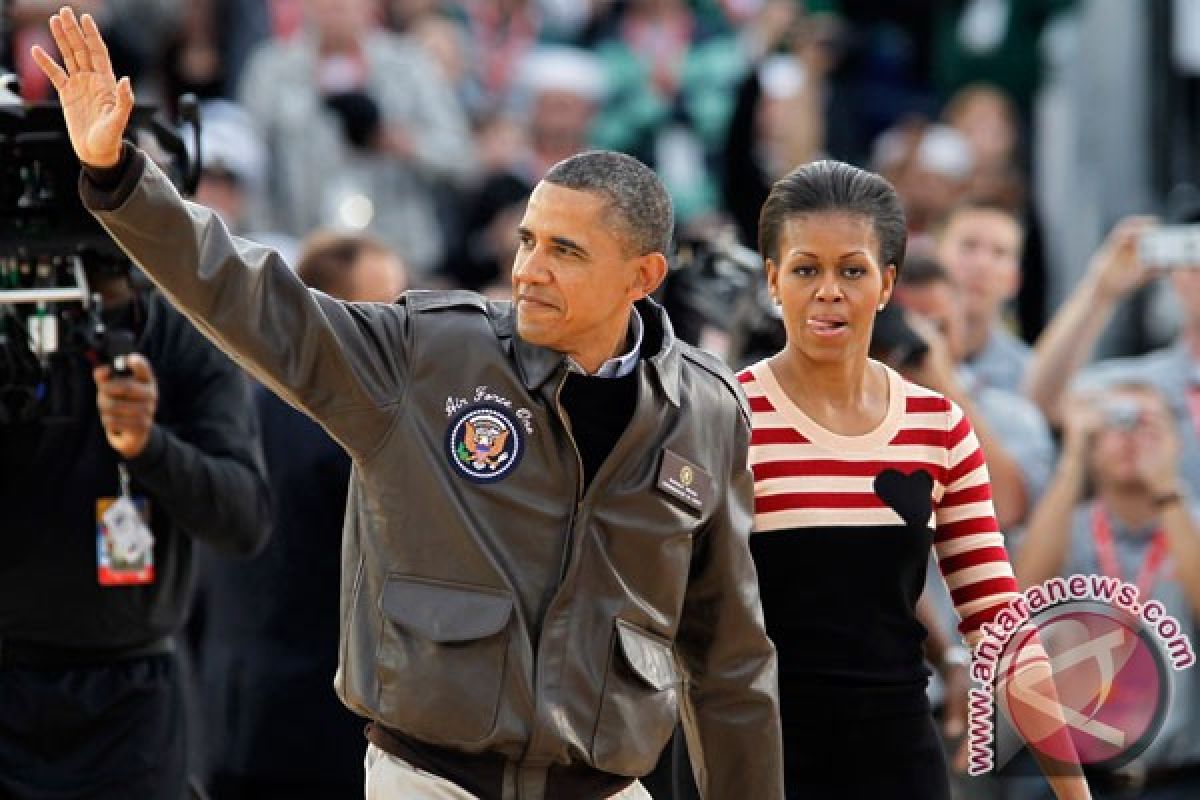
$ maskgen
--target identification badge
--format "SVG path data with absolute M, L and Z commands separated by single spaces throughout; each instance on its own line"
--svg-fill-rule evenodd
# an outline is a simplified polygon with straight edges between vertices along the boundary
M 148 503 L 145 497 L 134 497 L 130 494 L 128 472 L 123 464 L 119 466 L 121 493 L 117 498 L 98 498 L 97 504 L 97 580 L 103 586 L 147 585 L 154 582 L 155 574 L 153 555 L 154 537 L 148 526 Z
M 709 473 L 686 459 L 669 450 L 664 450 L 662 462 L 657 481 L 657 488 L 686 504 L 693 509 L 701 512 L 711 503 L 714 492 L 713 480 Z

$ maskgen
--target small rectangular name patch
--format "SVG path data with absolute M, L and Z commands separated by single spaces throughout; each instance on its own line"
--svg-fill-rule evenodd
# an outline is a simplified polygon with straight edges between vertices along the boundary
M 664 450 L 662 462 L 657 481 L 657 487 L 669 495 L 681 501 L 697 511 L 703 511 L 712 501 L 714 490 L 712 477 L 704 470 L 669 450 Z

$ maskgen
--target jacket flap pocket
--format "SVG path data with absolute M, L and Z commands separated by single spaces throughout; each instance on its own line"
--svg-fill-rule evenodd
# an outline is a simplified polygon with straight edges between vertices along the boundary
M 403 576 L 389 576 L 384 589 L 381 605 L 388 617 L 402 627 L 434 641 L 447 643 L 472 641 L 494 635 L 505 627 L 513 609 L 512 595 L 502 590 Z
M 617 619 L 616 623 L 619 642 L 627 662 L 636 674 L 649 686 L 660 691 L 679 685 L 679 677 L 671 645 L 667 642 L 621 619 Z

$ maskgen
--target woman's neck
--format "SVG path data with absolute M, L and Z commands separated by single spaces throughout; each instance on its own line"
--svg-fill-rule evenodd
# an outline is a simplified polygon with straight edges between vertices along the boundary
M 888 387 L 885 375 L 871 367 L 865 353 L 854 354 L 842 361 L 815 361 L 796 349 L 788 347 L 771 359 L 771 364 L 781 385 L 798 408 L 823 427 L 842 435 L 855 435 L 868 433 L 882 423 L 888 408 Z

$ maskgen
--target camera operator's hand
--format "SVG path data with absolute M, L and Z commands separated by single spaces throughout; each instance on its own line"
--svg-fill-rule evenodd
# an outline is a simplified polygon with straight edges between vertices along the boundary
M 130 81 L 126 76 L 117 82 L 109 58 L 107 49 L 91 16 L 84 13 L 81 25 L 70 8 L 66 7 L 50 18 L 50 29 L 63 59 L 65 70 L 39 46 L 33 46 L 32 56 L 57 90 L 72 145 L 81 162 L 92 167 L 102 168 L 116 165 L 120 157 L 123 133 L 134 105 L 134 97 Z
M 1093 256 L 1089 265 L 1089 274 L 1102 301 L 1115 302 L 1122 299 L 1153 277 L 1153 272 L 1142 264 L 1138 256 L 1138 245 L 1141 235 L 1156 225 L 1155 218 L 1144 216 L 1131 216 L 1123 219 L 1116 224 L 1100 247 Z
M 153 427 L 158 398 L 157 384 L 149 363 L 141 354 L 133 353 L 126 357 L 131 374 L 128 378 L 115 376 L 109 366 L 96 367 L 93 374 L 97 387 L 97 407 L 109 443 L 125 460 L 139 456 L 148 444 Z

